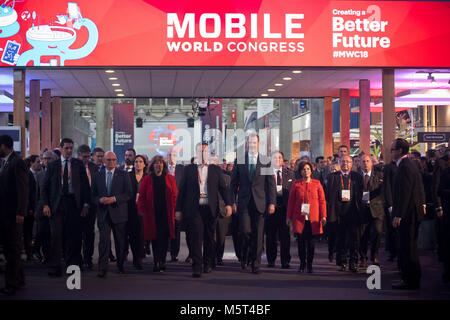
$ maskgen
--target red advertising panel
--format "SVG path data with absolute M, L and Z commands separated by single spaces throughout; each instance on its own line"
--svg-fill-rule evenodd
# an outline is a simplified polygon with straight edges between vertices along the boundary
M 384 1 L 277 0 L 225 0 L 221 1 L 201 0 L 72 0 L 10 0 L 0 7 L 0 42 L 1 66 L 220 66 L 326 66 L 403 67 L 450 67 L 450 6 L 448 2 Z

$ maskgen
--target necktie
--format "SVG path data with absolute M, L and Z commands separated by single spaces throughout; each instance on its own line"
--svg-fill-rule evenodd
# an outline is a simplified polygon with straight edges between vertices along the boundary
M 68 159 L 65 159 L 64 169 L 63 176 L 63 187 L 62 191 L 64 195 L 67 195 L 69 191 L 69 186 L 68 169 Z
M 113 172 L 109 171 L 107 173 L 107 192 L 108 196 L 110 195 L 111 187 L 112 177 L 112 173 Z
M 366 174 L 364 180 L 364 191 L 368 191 L 368 188 L 369 176 L 370 175 Z
M 277 170 L 277 185 L 282 185 L 281 176 L 281 171 L 279 170 Z
M 345 188 L 343 189 L 348 189 L 350 188 L 349 183 L 348 174 L 344 174 L 344 180 L 343 178 L 344 182 L 344 186 Z
M 89 183 L 90 187 L 91 185 L 91 178 L 90 171 L 87 165 L 86 167 L 86 171 Z
M 254 164 L 250 164 L 250 177 L 251 181 L 253 181 L 256 169 L 256 165 Z

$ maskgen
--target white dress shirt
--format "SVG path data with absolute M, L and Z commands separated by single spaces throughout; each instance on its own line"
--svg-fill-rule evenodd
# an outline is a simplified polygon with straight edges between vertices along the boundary
M 208 205 L 208 192 L 207 185 L 208 169 L 208 165 L 202 165 L 198 164 L 198 175 L 199 179 L 198 179 L 200 190 L 200 197 L 199 204 L 202 205 Z
M 67 158 L 67 159 L 62 156 L 61 157 L 62 168 L 61 181 L 61 186 L 63 186 L 64 182 L 64 173 L 65 163 L 67 160 L 68 172 L 68 179 L 69 177 L 68 186 L 68 192 L 69 194 L 73 193 L 72 183 L 71 164 L 71 158 Z
M 278 169 L 273 168 L 274 174 L 275 182 L 277 190 L 277 196 L 282 196 L 282 184 L 280 185 L 278 185 L 277 176 L 277 172 L 280 171 L 280 176 L 282 180 L 282 175 L 283 171 L 282 168 L 284 167 L 282 167 Z

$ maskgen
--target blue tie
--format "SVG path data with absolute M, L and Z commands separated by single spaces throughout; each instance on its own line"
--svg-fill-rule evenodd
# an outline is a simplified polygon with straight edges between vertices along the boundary
M 109 171 L 107 173 L 107 193 L 109 197 L 111 189 L 112 177 L 112 173 L 113 172 Z

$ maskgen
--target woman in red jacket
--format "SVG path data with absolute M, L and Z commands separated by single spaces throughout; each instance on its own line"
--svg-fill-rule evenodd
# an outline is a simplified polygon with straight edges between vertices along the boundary
M 175 238 L 175 210 L 177 194 L 177 189 L 175 179 L 172 175 L 168 174 L 168 168 L 162 156 L 156 155 L 152 160 L 149 167 L 150 174 L 142 179 L 139 192 L 138 205 L 138 210 L 139 214 L 143 215 L 144 235 L 144 240 L 151 240 L 152 244 L 154 259 L 154 265 L 153 272 L 164 272 L 166 268 L 166 256 L 169 240 Z
M 308 273 L 312 273 L 312 265 L 314 254 L 315 241 L 318 236 L 323 233 L 323 227 L 326 222 L 326 202 L 324 192 L 320 182 L 314 179 L 311 179 L 312 167 L 309 162 L 301 162 L 298 171 L 302 178 L 294 183 L 290 192 L 287 213 L 287 220 L 286 222 L 297 236 L 300 265 L 299 271 L 304 272 L 306 266 Z

